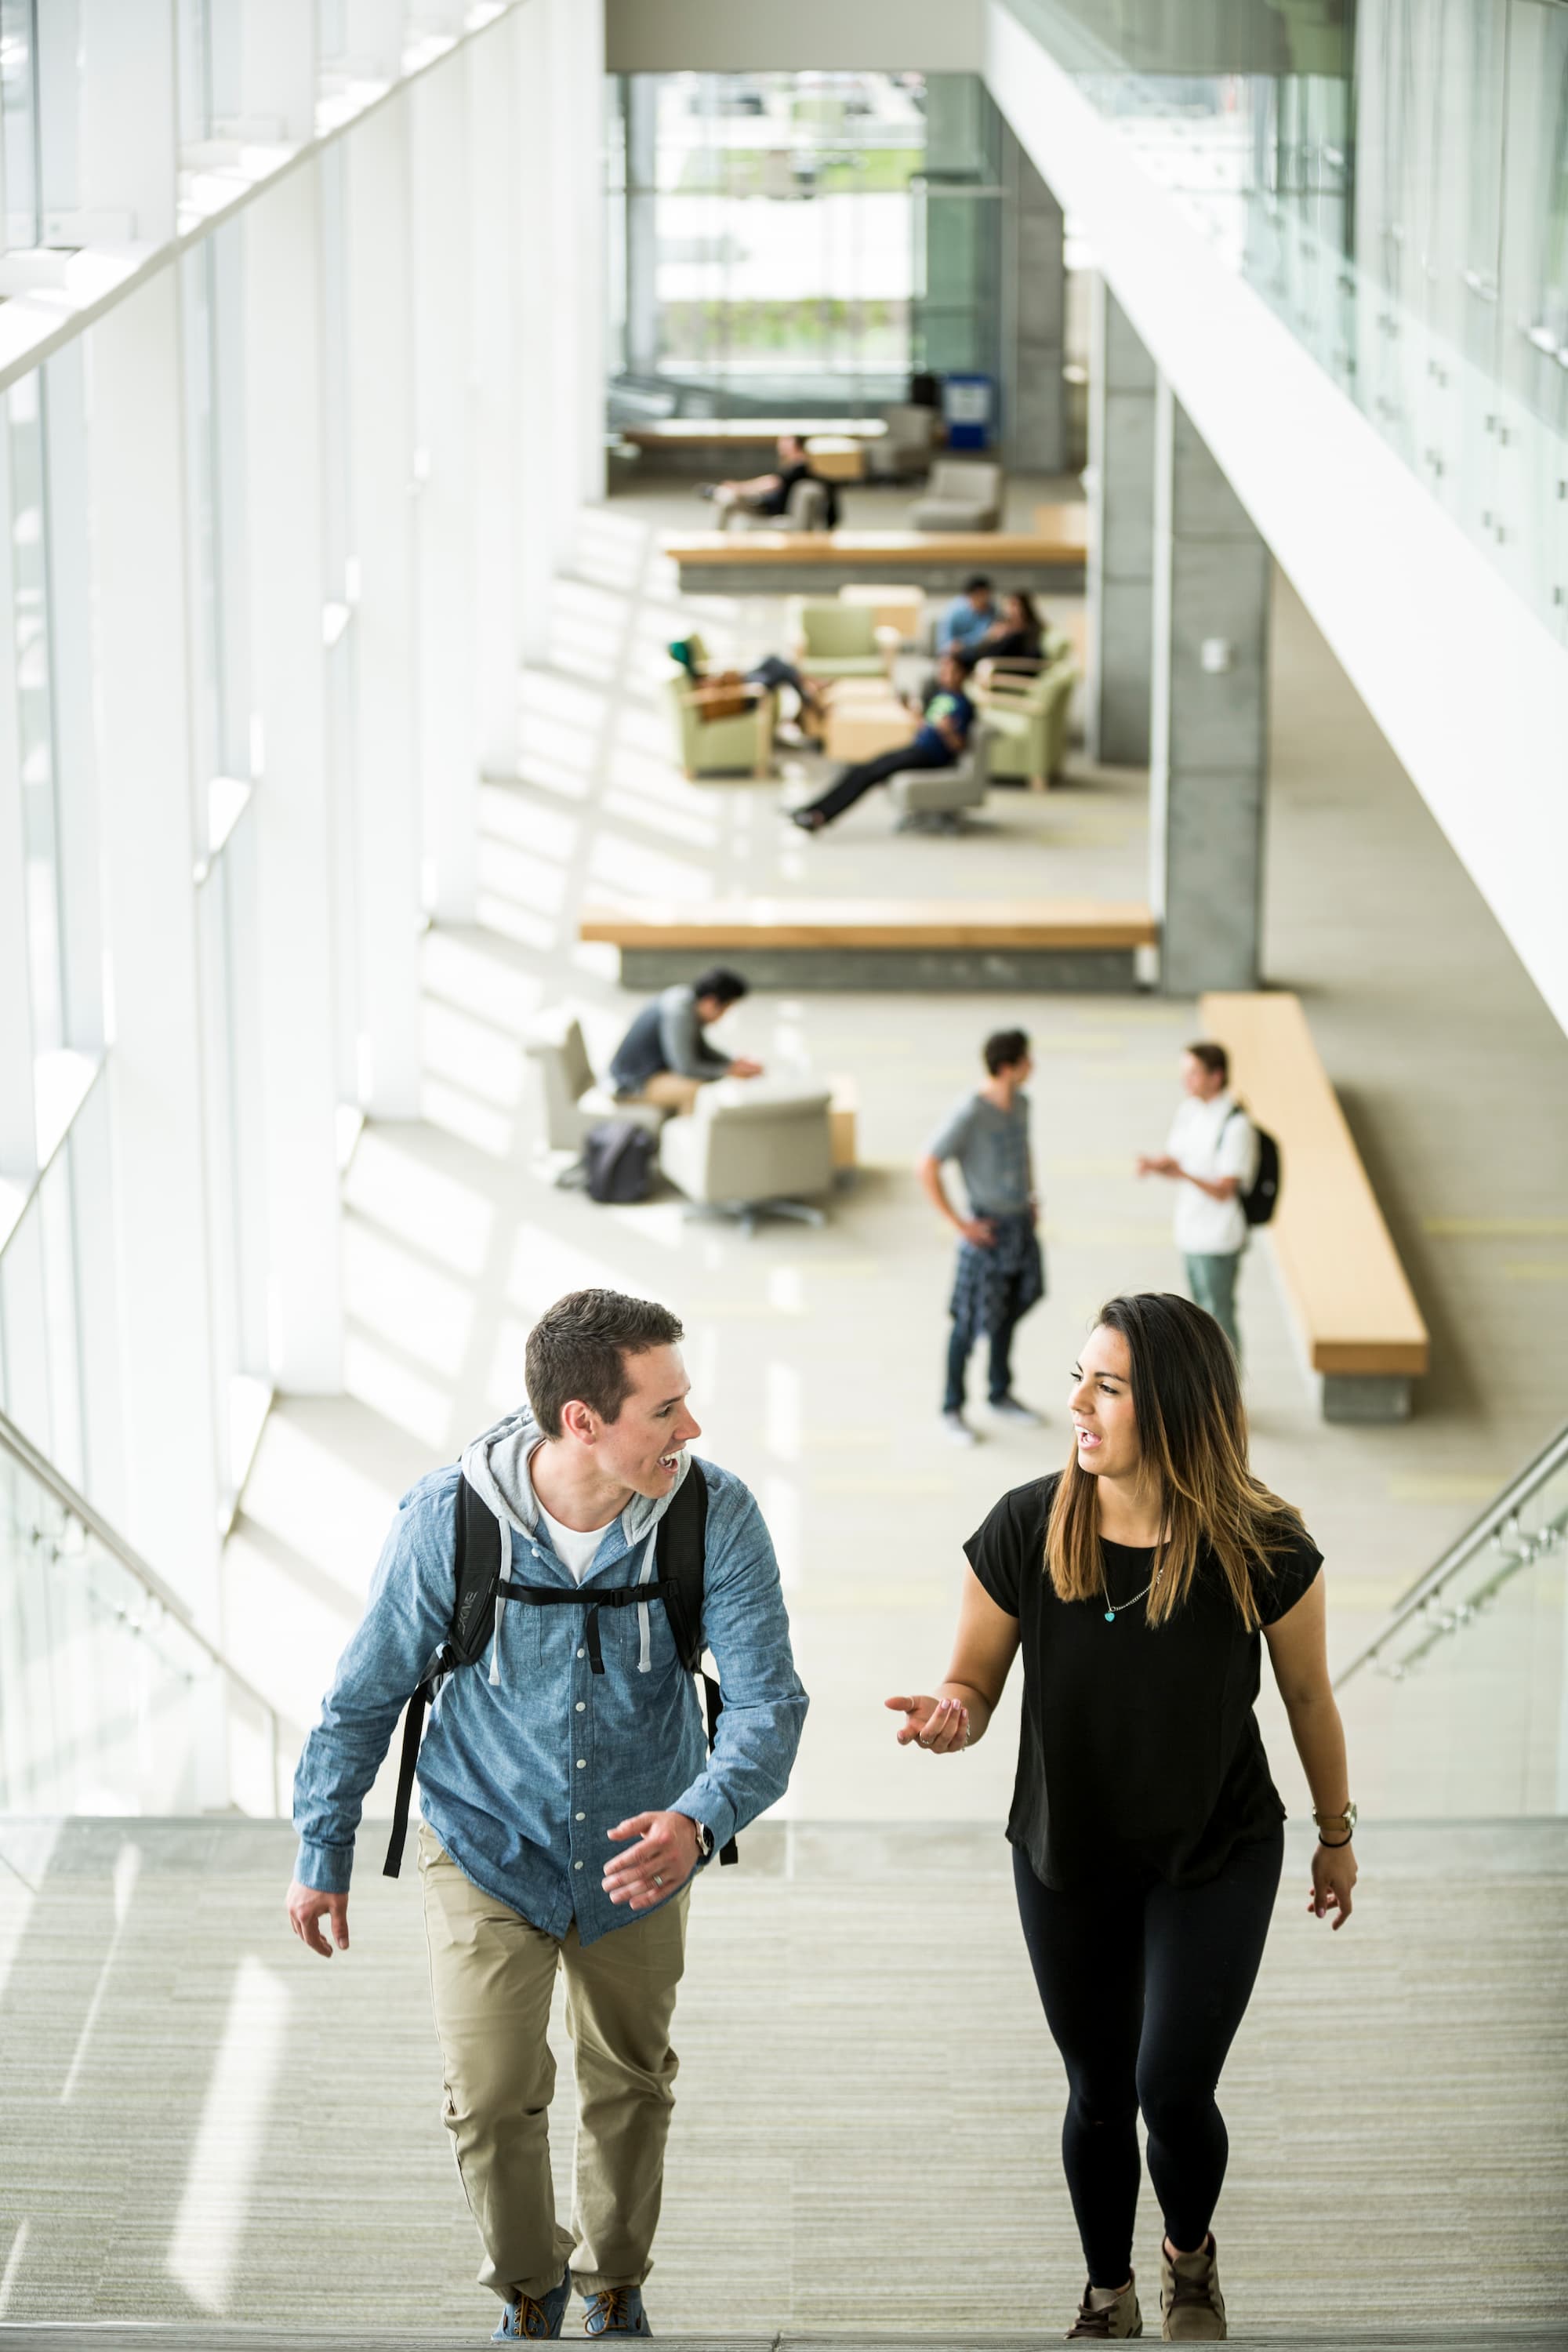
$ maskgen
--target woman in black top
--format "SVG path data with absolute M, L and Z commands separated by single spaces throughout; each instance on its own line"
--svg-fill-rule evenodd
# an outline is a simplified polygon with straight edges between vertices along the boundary
M 1350 1916 L 1356 1869 L 1342 1730 L 1327 1675 L 1321 1559 L 1296 1514 L 1250 1475 L 1236 1360 L 1216 1322 L 1183 1297 L 1151 1294 L 1111 1300 L 1085 1347 L 1070 1398 L 1075 1447 L 1067 1469 L 1007 1493 L 965 1547 L 970 1566 L 950 1675 L 936 1694 L 896 1696 L 900 1741 L 949 1755 L 983 1737 L 1020 1648 L 1025 1679 L 1020 1758 L 1008 1826 L 1022 1924 L 1047 2020 L 1069 2078 L 1062 2155 L 1089 2275 L 1070 2339 L 1142 2333 L 1131 2256 L 1140 2174 L 1135 2120 L 1141 2108 L 1166 2233 L 1161 2251 L 1163 2335 L 1166 2340 L 1216 2340 L 1226 2333 L 1210 2224 L 1224 2177 L 1227 2141 L 1214 2091 L 1259 1967 L 1281 1870 L 1283 1813 L 1255 1719 L 1262 1633 L 1309 1783 L 1320 1832 L 1308 1909 L 1339 1927 Z
M 1029 594 L 1023 592 L 1011 592 L 1004 596 L 1001 615 L 981 640 L 966 648 L 966 657 L 973 661 L 988 658 L 1018 669 L 1040 666 L 1044 626 Z

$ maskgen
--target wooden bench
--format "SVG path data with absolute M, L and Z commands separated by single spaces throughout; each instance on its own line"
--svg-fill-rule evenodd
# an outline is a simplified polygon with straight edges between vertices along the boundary
M 1411 1408 L 1411 1382 L 1428 1370 L 1428 1334 L 1331 1083 L 1321 1062 L 1298 997 L 1281 994 L 1211 993 L 1200 999 L 1203 1033 L 1226 1046 L 1236 1094 L 1279 1142 L 1283 1172 L 1279 1199 L 1269 1231 L 1276 1260 L 1310 1369 L 1321 1380 L 1322 1412 L 1327 1421 L 1377 1422 L 1406 1419 Z
M 580 918 L 580 938 L 617 947 L 622 978 L 626 985 L 653 990 L 690 977 L 695 962 L 721 955 L 743 971 L 754 987 L 784 990 L 857 990 L 1121 992 L 1136 987 L 1136 950 L 1157 943 L 1157 927 L 1147 907 L 1131 901 L 894 899 L 752 899 L 686 903 L 649 902 L 586 908 Z
M 664 551 L 677 562 L 679 589 L 684 593 L 837 593 L 844 584 L 910 583 L 928 593 L 957 593 L 975 572 L 984 572 L 1002 587 L 1064 591 L 1082 588 L 1087 557 L 1086 509 L 1060 509 L 1061 525 L 1050 533 L 874 531 L 842 529 L 828 532 L 746 530 L 743 534 L 711 531 L 671 534 L 663 541 Z
M 820 439 L 864 445 L 885 437 L 888 428 L 884 420 L 825 417 L 763 417 L 727 418 L 669 418 L 622 428 L 618 438 L 660 466 L 675 471 L 706 474 L 717 470 L 728 475 L 737 468 L 747 475 L 767 470 L 781 435 L 794 435 L 808 442 Z

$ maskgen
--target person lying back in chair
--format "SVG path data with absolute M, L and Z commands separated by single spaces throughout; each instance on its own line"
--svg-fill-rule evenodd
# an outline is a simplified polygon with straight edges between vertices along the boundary
M 877 784 L 910 769 L 952 767 L 962 756 L 976 715 L 966 688 L 963 659 L 954 652 L 944 655 L 938 666 L 934 689 L 926 703 L 921 725 L 910 743 L 845 769 L 816 800 L 792 813 L 792 821 L 804 831 L 819 832 Z

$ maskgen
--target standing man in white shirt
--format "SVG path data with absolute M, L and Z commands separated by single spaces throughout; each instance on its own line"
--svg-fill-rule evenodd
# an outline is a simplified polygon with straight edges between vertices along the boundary
M 1227 1054 L 1222 1045 L 1202 1040 L 1185 1048 L 1181 1067 L 1185 1098 L 1177 1109 L 1163 1155 L 1138 1157 L 1137 1173 L 1164 1177 L 1180 1184 L 1174 1215 L 1174 1240 L 1183 1256 L 1191 1297 L 1221 1325 L 1239 1360 L 1241 1353 L 1235 1310 L 1236 1277 L 1248 1232 L 1241 1197 L 1255 1181 L 1258 1145 L 1251 1121 L 1229 1091 Z

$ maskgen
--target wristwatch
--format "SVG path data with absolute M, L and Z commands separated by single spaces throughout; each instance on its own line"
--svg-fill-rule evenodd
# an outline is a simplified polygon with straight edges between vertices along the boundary
M 1320 1843 L 1331 1848 L 1349 1843 L 1353 1836 L 1359 1812 L 1352 1799 L 1342 1813 L 1321 1813 L 1314 1807 L 1311 1816 L 1320 1832 Z M 1322 1835 L 1324 1829 L 1339 1833 L 1326 1837 Z
M 694 1826 L 698 1833 L 700 1859 L 710 1859 L 715 1850 L 716 1841 L 713 1832 L 706 1824 L 694 1819 Z

